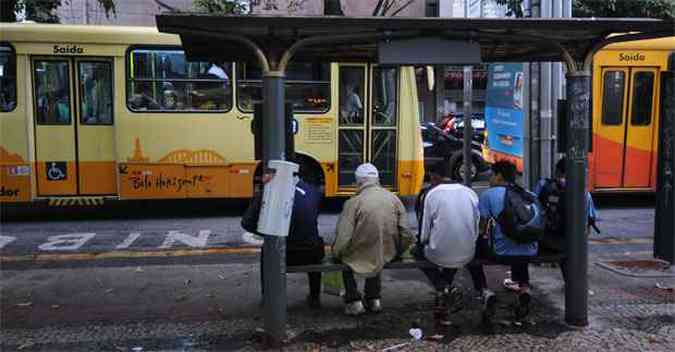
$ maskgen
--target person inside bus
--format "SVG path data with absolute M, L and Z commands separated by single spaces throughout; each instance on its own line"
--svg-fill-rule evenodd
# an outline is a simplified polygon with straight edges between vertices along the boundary
M 346 87 L 345 98 L 344 98 L 341 110 L 342 118 L 342 122 L 348 124 L 360 124 L 363 120 L 362 114 L 363 106 L 362 101 L 358 93 L 360 91 L 358 85 L 354 84 L 347 84 Z
M 152 88 L 148 82 L 134 82 L 134 94 L 130 97 L 128 102 L 131 109 L 136 110 L 160 110 L 161 108 L 160 104 L 152 97 Z
M 56 89 L 51 89 L 39 95 L 38 100 L 37 107 L 40 123 L 66 124 L 70 122 L 70 106 L 67 89 L 61 88 L 54 88 Z
M 335 243 L 332 248 L 336 258 L 348 266 L 349 270 L 343 271 L 345 314 L 355 316 L 364 313 L 366 309 L 372 312 L 378 312 L 382 309 L 380 300 L 381 286 L 381 272 L 385 264 L 393 260 L 414 243 L 414 239 L 407 225 L 407 213 L 400 199 L 391 192 L 380 186 L 378 170 L 373 164 L 368 163 L 359 165 L 355 173 L 358 190 L 356 194 L 346 202 L 337 222 Z M 365 309 L 355 276 L 365 279 Z
M 112 121 L 111 83 L 103 65 L 93 65 L 89 73 L 85 73 L 85 77 L 83 85 L 83 122 L 90 124 L 106 124 Z
M 308 182 L 301 178 L 296 185 L 291 221 L 286 246 L 286 266 L 320 264 L 325 255 L 324 242 L 318 232 L 318 216 L 322 196 L 318 189 Z M 257 192 L 252 199 L 241 221 L 242 228 L 251 233 L 262 235 L 256 231 L 262 202 L 262 192 Z M 309 285 L 308 306 L 314 310 L 320 308 L 321 272 L 309 272 L 308 277 Z M 264 277 L 263 262 L 264 254 L 261 252 L 261 291 L 264 296 Z M 263 183 L 269 182 L 273 176 L 272 172 L 263 176 Z M 304 167 L 301 163 L 300 175 L 305 174 Z

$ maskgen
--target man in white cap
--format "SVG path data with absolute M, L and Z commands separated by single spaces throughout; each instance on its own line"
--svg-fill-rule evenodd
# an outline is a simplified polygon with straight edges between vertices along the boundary
M 385 264 L 391 261 L 415 241 L 407 226 L 407 216 L 405 208 L 397 196 L 380 186 L 378 170 L 374 165 L 367 163 L 359 166 L 355 174 L 357 184 L 359 188 L 357 194 L 346 202 L 337 224 L 336 239 L 333 249 L 336 257 L 351 268 L 342 274 L 345 288 L 345 313 L 349 315 L 358 315 L 364 313 L 366 308 L 373 312 L 379 312 L 381 308 L 380 298 L 381 286 L 380 273 Z M 365 278 L 365 308 L 355 280 L 355 274 Z

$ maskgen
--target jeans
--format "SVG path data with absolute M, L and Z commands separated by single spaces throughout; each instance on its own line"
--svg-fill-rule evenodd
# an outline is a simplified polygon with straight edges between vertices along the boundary
M 360 292 L 359 294 L 357 283 L 353 273 L 351 270 L 343 271 L 343 281 L 345 289 L 345 294 L 344 299 L 345 303 L 351 303 L 362 299 Z M 379 299 L 381 291 L 381 274 L 378 273 L 377 276 L 371 277 L 366 279 L 365 282 L 364 292 L 366 300 Z
M 448 288 L 453 285 L 454 278 L 458 270 L 454 268 L 423 268 L 422 271 L 429 279 L 437 291 L 441 291 L 446 288 Z M 474 264 L 470 264 L 465 267 L 470 273 L 475 290 L 480 292 L 483 289 L 487 288 L 487 280 L 482 265 Z

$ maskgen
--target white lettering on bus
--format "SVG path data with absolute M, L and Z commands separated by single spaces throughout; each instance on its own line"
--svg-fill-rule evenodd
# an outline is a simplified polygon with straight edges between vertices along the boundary
M 6 245 L 16 240 L 16 237 L 8 236 L 1 236 L 0 234 L 0 249 L 4 248 Z
M 141 233 L 139 232 L 133 232 L 129 234 L 129 235 L 122 243 L 116 246 L 116 249 L 125 249 L 129 247 L 140 237 Z
M 47 251 L 77 250 L 88 241 L 96 235 L 95 233 L 75 233 L 73 234 L 69 234 L 53 236 L 48 237 L 47 242 L 43 244 L 38 247 L 40 250 Z
M 645 61 L 646 57 L 643 55 L 639 53 L 630 54 L 626 53 L 620 53 L 619 56 L 619 61 Z
M 159 248 L 165 249 L 167 248 L 171 248 L 175 242 L 180 242 L 189 246 L 193 248 L 201 248 L 206 247 L 207 242 L 211 232 L 210 230 L 201 230 L 197 237 L 193 236 L 177 231 L 170 231 L 166 237 L 164 242 Z
M 84 49 L 75 45 L 70 46 L 66 46 L 54 45 L 53 49 L 53 53 L 56 54 L 82 54 L 84 53 Z

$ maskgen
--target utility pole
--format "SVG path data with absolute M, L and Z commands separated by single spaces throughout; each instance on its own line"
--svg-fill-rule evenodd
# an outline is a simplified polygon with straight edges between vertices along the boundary
M 550 178 L 552 164 L 551 160 L 552 152 L 552 137 L 553 133 L 552 122 L 553 116 L 552 89 L 553 81 L 551 77 L 557 81 L 560 77 L 552 77 L 552 64 L 551 62 L 545 62 L 540 64 L 540 71 L 541 69 L 540 80 L 540 128 L 539 134 L 540 140 L 540 154 L 539 177 Z M 549 18 L 553 17 L 553 13 L 552 2 L 557 0 L 544 1 L 541 5 L 541 17 L 545 18 Z
M 88 24 L 90 23 L 89 12 L 89 0 L 84 0 L 83 12 L 83 22 L 84 24 Z

